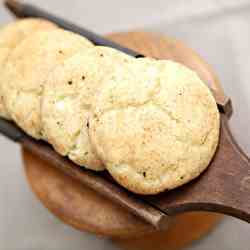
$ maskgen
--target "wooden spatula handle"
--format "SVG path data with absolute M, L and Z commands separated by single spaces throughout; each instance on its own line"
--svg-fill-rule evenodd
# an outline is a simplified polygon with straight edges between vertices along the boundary
M 214 208 L 211 209 L 233 215 L 239 218 L 250 222 L 250 160 L 248 156 L 244 153 L 235 140 L 229 128 L 227 119 L 222 115 L 222 119 L 221 140 L 220 145 L 224 145 L 223 150 L 224 152 L 220 151 L 220 153 L 216 156 L 221 163 L 221 172 L 217 171 L 217 177 L 214 181 L 214 186 L 216 189 L 211 195 L 207 197 L 207 202 L 213 204 Z M 212 185 L 213 183 L 212 179 L 211 181 Z

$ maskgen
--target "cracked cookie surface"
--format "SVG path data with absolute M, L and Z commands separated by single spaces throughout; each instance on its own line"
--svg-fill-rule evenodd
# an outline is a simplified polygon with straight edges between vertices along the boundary
M 41 114 L 40 106 L 42 91 L 48 75 L 56 66 L 60 64 L 66 59 L 72 56 L 80 50 L 83 50 L 93 46 L 88 40 L 71 32 L 58 29 L 51 31 L 45 31 L 37 32 L 23 40 L 13 51 L 9 56 L 8 61 L 3 70 L 2 83 L 4 102 L 8 112 L 13 120 L 27 133 L 33 137 L 38 139 L 42 138 L 41 131 Z
M 52 30 L 58 27 L 54 24 L 45 20 L 37 18 L 25 18 L 6 25 L 0 31 L 0 76 L 4 68 L 4 64 L 6 63 L 8 56 L 17 45 L 23 40 L 31 34 L 38 31 L 45 30 Z M 0 95 L 0 116 L 9 119 L 11 118 L 7 111 L 6 107 L 5 107 L 3 98 L 3 94 Z M 1 86 L 0 82 L 0 92 L 2 93 Z
M 103 170 L 104 166 L 99 159 L 90 142 L 88 132 L 89 115 L 91 111 L 93 97 L 97 91 L 101 88 L 103 76 L 112 73 L 114 63 L 123 65 L 133 58 L 113 49 L 106 47 L 97 46 L 78 53 L 65 61 L 63 64 L 58 66 L 50 75 L 44 89 L 42 101 L 42 115 L 43 133 L 48 142 L 52 144 L 56 151 L 63 155 L 68 157 L 77 164 L 95 170 Z
M 105 79 L 105 83 L 95 97 L 96 106 L 89 122 L 91 141 L 101 159 L 105 164 L 107 169 L 116 181 L 133 192 L 141 194 L 154 194 L 180 186 L 198 176 L 209 165 L 218 144 L 219 130 L 219 115 L 216 103 L 210 91 L 194 72 L 184 66 L 174 62 L 165 60 L 155 61 L 147 59 L 138 59 L 128 64 L 124 70 L 126 74 L 119 74 L 119 67 L 113 70 L 113 75 Z

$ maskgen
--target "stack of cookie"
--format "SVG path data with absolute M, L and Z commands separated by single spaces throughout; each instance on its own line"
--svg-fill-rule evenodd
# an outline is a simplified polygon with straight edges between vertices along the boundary
M 107 47 L 95 46 L 88 40 L 74 33 L 62 30 L 52 23 L 38 19 L 24 19 L 8 25 L 0 30 L 1 69 L 0 96 L 0 114 L 3 118 L 12 120 L 29 135 L 37 139 L 47 140 L 59 154 L 67 157 L 77 164 L 93 170 L 108 170 L 115 180 L 130 191 L 141 194 L 154 194 L 180 186 L 198 176 L 209 164 L 217 148 L 219 133 L 219 115 L 216 103 L 210 91 L 194 72 L 181 64 L 167 60 L 156 60 L 149 58 L 136 59 L 116 50 Z

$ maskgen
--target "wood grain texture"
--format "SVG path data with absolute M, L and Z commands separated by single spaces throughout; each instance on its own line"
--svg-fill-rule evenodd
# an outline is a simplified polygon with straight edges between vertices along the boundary
M 200 237 L 209 231 L 220 219 L 222 216 L 210 213 L 199 213 L 185 214 L 172 219 L 173 227 L 170 225 L 170 231 L 166 230 L 162 232 L 155 231 L 153 228 L 122 208 L 98 194 L 76 182 L 70 177 L 65 175 L 60 171 L 56 169 L 45 161 L 38 160 L 38 158 L 27 151 L 23 151 L 23 156 L 27 177 L 32 189 L 41 201 L 49 210 L 66 223 L 71 225 L 78 229 L 115 238 L 134 238 L 136 235 L 136 241 L 119 240 L 117 243 L 128 249 L 131 245 L 138 246 L 142 246 L 137 250 L 151 249 L 148 247 L 157 244 L 163 246 L 170 246 L 181 247 Z M 118 42 L 148 55 L 155 56 L 161 58 L 172 58 L 170 51 L 174 45 L 170 46 L 172 39 L 162 38 L 158 35 L 140 32 L 137 33 L 126 33 L 112 34 L 109 37 Z M 182 240 L 176 241 L 176 237 L 173 236 L 180 232 L 183 236 Z M 205 68 L 207 67 L 205 62 L 201 61 L 202 66 L 198 64 L 202 71 L 206 72 Z M 175 50 L 178 50 L 178 46 L 183 47 L 182 43 L 175 42 Z M 210 77 L 206 76 L 214 83 L 212 72 Z M 184 235 L 183 228 L 190 228 Z M 145 242 L 145 237 L 140 236 L 147 233 L 147 239 Z M 193 51 L 186 48 L 187 52 L 193 54 Z M 151 240 L 155 243 L 150 244 Z M 94 216 L 98 213 L 98 217 Z M 160 38 L 160 45 L 158 44 Z
M 143 237 L 137 237 L 124 240 L 122 239 L 117 239 L 113 241 L 119 245 L 122 249 L 127 250 L 178 250 L 188 246 L 194 241 L 199 239 L 204 236 L 212 230 L 217 224 L 221 219 L 221 215 L 212 213 L 200 212 L 193 212 L 189 213 L 186 213 L 176 216 L 171 226 L 168 231 L 155 232 L 148 234 Z

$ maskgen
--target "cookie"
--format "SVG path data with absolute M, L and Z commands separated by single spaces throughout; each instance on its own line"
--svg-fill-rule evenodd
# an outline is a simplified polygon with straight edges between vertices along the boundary
M 71 160 L 79 165 L 95 170 L 103 170 L 104 166 L 96 154 L 89 140 L 88 130 L 88 124 L 89 116 L 93 104 L 92 101 L 97 90 L 101 88 L 103 76 L 111 73 L 114 64 L 124 64 L 133 58 L 111 48 L 105 47 L 97 46 L 84 51 L 82 51 L 76 54 L 57 67 L 49 76 L 44 88 L 42 100 L 42 116 L 43 134 L 49 143 L 52 144 L 56 151 L 65 156 L 68 156 Z
M 72 56 L 80 50 L 85 50 L 88 48 L 93 46 L 88 40 L 71 32 L 57 29 L 52 31 L 45 31 L 37 32 L 23 40 L 13 51 L 8 57 L 8 61 L 3 70 L 2 83 L 2 90 L 5 106 L 11 117 L 26 133 L 37 139 L 42 138 L 41 131 L 41 115 L 40 104 L 43 87 L 46 81 L 48 74 L 58 65 L 62 63 L 66 59 Z
M 48 21 L 43 19 L 37 18 L 24 18 L 8 24 L 4 26 L 0 29 L 0 47 L 15 48 L 22 40 L 35 32 L 43 30 L 52 30 L 57 28 L 57 26 L 51 22 Z
M 105 83 L 95 96 L 95 108 L 89 120 L 90 141 L 109 172 L 118 183 L 133 192 L 140 194 L 154 194 L 180 186 L 196 177 L 207 168 L 215 152 L 219 135 L 219 115 L 216 103 L 209 89 L 199 78 L 195 72 L 180 64 L 165 60 L 157 61 L 145 59 L 137 59 L 121 69 L 114 69 L 113 74 L 104 79 Z M 123 70 L 123 74 L 117 73 Z
M 5 107 L 4 103 L 4 99 L 1 89 L 1 82 L 0 84 L 0 117 L 7 119 L 10 119 L 10 117 Z M 6 48 L 0 48 L 0 72 L 1 74 L 2 66 L 4 63 L 9 53 L 10 49 Z
M 48 21 L 36 18 L 25 18 L 27 19 L 22 19 L 15 22 L 13 22 L 1 28 L 0 33 L 0 75 L 2 75 L 3 66 L 6 61 L 9 54 L 21 41 L 31 34 L 38 31 L 45 30 L 52 30 L 57 28 L 57 26 L 52 23 Z M 10 119 L 10 117 L 4 105 L 2 95 L 0 95 L 0 116 L 6 118 L 6 119 Z

